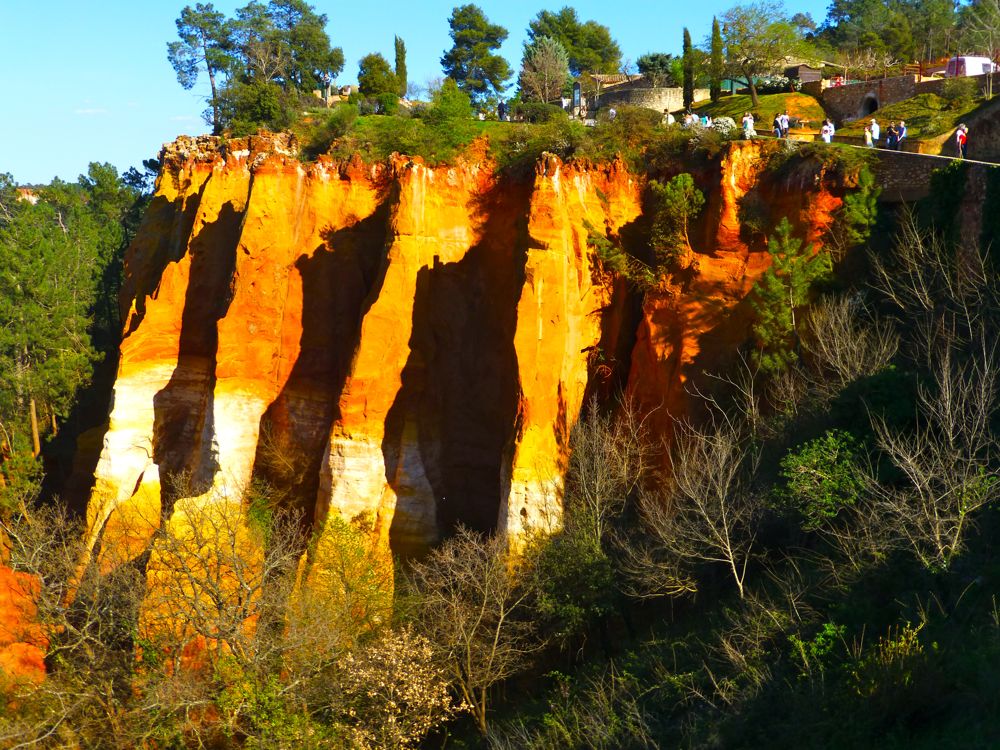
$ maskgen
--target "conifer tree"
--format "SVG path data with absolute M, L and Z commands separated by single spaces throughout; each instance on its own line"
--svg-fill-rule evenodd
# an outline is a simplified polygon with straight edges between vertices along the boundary
M 406 97 L 408 86 L 408 76 L 406 60 L 406 47 L 404 41 L 400 37 L 396 36 L 394 40 L 395 50 L 395 74 L 398 84 L 398 93 L 400 97 Z
M 478 104 L 492 96 L 499 96 L 504 90 L 511 73 L 510 64 L 500 55 L 495 53 L 508 36 L 508 31 L 502 26 L 490 23 L 482 9 L 472 3 L 454 8 L 449 23 L 453 46 L 442 56 L 441 61 L 444 72 L 451 79 Z
M 688 232 L 689 221 L 699 214 L 705 202 L 703 193 L 697 188 L 691 175 L 683 172 L 664 184 L 654 180 L 650 184 L 650 190 L 655 207 L 651 236 L 651 241 L 658 271 L 662 272 L 675 263 L 684 250 L 690 249 L 690 240 Z
M 717 18 L 713 17 L 710 51 L 709 71 L 710 75 L 710 94 L 712 102 L 718 102 L 721 96 L 722 82 L 724 71 L 724 61 L 721 31 Z
M 797 310 L 807 302 L 812 283 L 831 273 L 831 262 L 828 254 L 824 252 L 815 253 L 812 243 L 803 247 L 802 241 L 792 235 L 792 227 L 787 218 L 782 218 L 768 242 L 768 249 L 772 262 L 770 267 L 757 282 L 751 296 L 751 305 L 756 315 L 753 332 L 757 345 L 755 357 L 763 370 L 773 372 L 784 370 L 798 358 Z
M 685 108 L 689 108 L 693 104 L 694 90 L 694 61 L 692 44 L 689 30 L 685 27 L 683 31 L 683 49 L 682 54 L 683 76 L 683 103 Z
M 89 383 L 92 362 L 98 357 L 90 342 L 91 308 L 95 298 L 102 227 L 78 198 L 75 205 L 55 205 L 43 199 L 36 205 L 16 204 L 0 224 L 0 263 L 8 272 L 0 275 L 0 319 L 7 323 L 0 327 L 0 416 L 6 420 L 8 433 L 20 427 L 21 434 L 31 433 L 32 453 L 39 453 L 39 415 L 66 415 L 79 388 Z

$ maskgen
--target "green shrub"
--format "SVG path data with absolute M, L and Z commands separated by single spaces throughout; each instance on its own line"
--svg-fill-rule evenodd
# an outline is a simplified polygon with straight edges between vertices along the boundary
M 392 116 L 397 115 L 399 111 L 399 99 L 397 94 L 393 92 L 390 92 L 381 94 L 376 97 L 378 113 L 383 115 Z
M 564 642 L 582 634 L 600 618 L 612 611 L 615 597 L 615 578 L 612 562 L 600 547 L 581 533 L 566 530 L 540 542 L 534 552 L 532 569 L 535 576 L 536 610 L 549 623 L 547 630 Z
M 336 107 L 322 122 L 307 129 L 300 136 L 304 144 L 303 155 L 311 159 L 327 151 L 336 139 L 343 137 L 350 131 L 356 122 L 359 115 L 358 107 L 354 104 L 348 103 L 342 103 Z
M 225 97 L 221 99 L 222 104 L 220 114 L 222 121 L 235 137 L 252 134 L 261 129 L 280 131 L 289 127 L 298 119 L 298 99 L 297 95 L 284 92 L 276 83 L 255 80 L 248 83 L 235 82 L 227 88 Z
M 431 105 L 423 111 L 423 118 L 432 123 L 439 123 L 454 120 L 467 120 L 472 118 L 472 106 L 470 97 L 458 87 L 453 79 L 447 78 L 439 89 L 434 94 Z
M 788 453 L 780 462 L 780 473 L 785 483 L 780 495 L 780 503 L 800 515 L 803 530 L 815 530 L 830 522 L 846 507 L 855 506 L 865 488 L 858 462 L 861 449 L 852 434 L 837 430 L 832 430 Z
M 846 626 L 828 622 L 823 624 L 817 633 L 809 640 L 804 640 L 794 633 L 788 636 L 789 643 L 792 647 L 793 655 L 802 665 L 800 673 L 800 678 L 806 678 L 817 672 L 824 672 L 833 663 L 833 656 L 838 646 L 843 644 Z
M 557 105 L 540 102 L 523 102 L 517 107 L 516 114 L 526 122 L 538 124 L 564 120 L 568 119 L 568 115 L 562 108 Z
M 627 279 L 641 289 L 648 289 L 657 283 L 657 275 L 653 268 L 631 254 L 619 245 L 613 242 L 591 224 L 585 222 L 585 226 L 588 231 L 588 246 L 598 257 L 607 269 Z
M 973 101 L 979 94 L 978 82 L 974 78 L 968 77 L 957 77 L 946 80 L 943 85 L 941 96 L 953 106 L 971 105 Z
M 759 189 L 754 188 L 738 199 L 737 214 L 740 226 L 741 237 L 749 241 L 756 237 L 766 236 L 770 232 L 772 227 L 771 204 L 764 198 Z

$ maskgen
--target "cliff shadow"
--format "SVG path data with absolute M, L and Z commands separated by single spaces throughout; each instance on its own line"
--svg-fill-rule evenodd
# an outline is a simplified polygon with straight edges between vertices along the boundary
M 159 467 L 162 499 L 162 519 L 169 518 L 175 501 L 182 496 L 193 496 L 207 492 L 219 467 L 213 446 L 214 430 L 214 397 L 216 361 L 218 346 L 218 323 L 226 314 L 232 299 L 237 247 L 242 214 L 227 202 L 215 221 L 202 227 L 190 244 L 191 262 L 181 321 L 177 363 L 169 381 L 154 397 L 153 460 Z
M 126 252 L 126 260 L 131 259 L 123 275 L 119 300 L 119 315 L 123 320 L 134 300 L 137 313 L 130 322 L 129 329 L 123 332 L 122 339 L 135 331 L 145 314 L 146 300 L 158 287 L 164 271 L 169 264 L 178 261 L 183 257 L 208 180 L 206 180 L 196 194 L 185 201 L 181 198 L 170 200 L 161 195 L 155 195 L 147 208 L 135 239 Z M 144 240 L 150 244 L 144 247 L 138 243 Z M 137 262 L 140 253 L 144 256 L 141 264 Z
M 304 525 L 312 525 L 317 518 L 316 507 L 320 468 L 332 426 L 339 417 L 338 404 L 359 342 L 362 321 L 379 294 L 385 274 L 389 217 L 392 195 L 384 197 L 374 213 L 354 225 L 337 230 L 328 229 L 320 233 L 325 243 L 316 247 L 311 255 L 301 254 L 294 265 L 302 280 L 302 329 L 299 342 L 299 353 L 282 389 L 260 419 L 258 443 L 254 461 L 253 477 L 266 483 L 272 502 L 299 513 Z
M 594 400 L 603 407 L 611 407 L 615 399 L 626 390 L 639 327 L 642 318 L 645 293 L 619 274 L 611 282 L 611 293 L 608 305 L 596 312 L 600 317 L 600 341 L 588 353 L 588 380 L 583 403 L 588 406 Z M 653 263 L 649 240 L 652 219 L 645 201 L 643 214 L 619 228 L 618 235 L 622 247 L 626 252 L 648 264 Z M 597 278 L 595 269 L 594 284 L 608 281 Z
M 109 423 L 108 419 L 120 356 L 120 342 L 137 329 L 145 313 L 146 300 L 157 288 L 165 268 L 183 256 L 186 240 L 190 235 L 204 190 L 203 186 L 185 202 L 180 198 L 171 200 L 162 195 L 153 195 L 143 214 L 141 225 L 125 254 L 132 259 L 127 270 L 122 268 L 123 259 L 109 265 L 102 280 L 102 287 L 120 286 L 117 299 L 102 292 L 93 310 L 95 316 L 103 321 L 92 329 L 94 344 L 103 355 L 94 366 L 90 381 L 78 395 L 71 410 L 43 447 L 45 470 L 41 494 L 47 501 L 58 497 L 75 514 L 84 515 L 95 483 L 95 474 Z M 136 305 L 136 313 L 127 331 L 121 330 L 121 324 L 133 301 Z M 120 282 L 107 277 L 113 273 L 122 273 Z
M 424 473 L 432 491 L 437 536 L 449 535 L 459 524 L 487 533 L 496 528 L 501 500 L 501 488 L 518 420 L 520 391 L 517 357 L 514 345 L 518 305 L 524 280 L 528 238 L 527 226 L 532 184 L 506 179 L 469 205 L 471 214 L 486 217 L 479 230 L 480 239 L 458 262 L 442 263 L 435 257 L 430 266 L 418 270 L 413 312 L 410 354 L 402 374 L 402 385 L 387 416 L 382 447 L 387 481 L 400 498 L 390 531 L 390 543 L 396 551 L 410 551 L 413 547 L 400 510 L 405 508 L 411 468 L 400 464 L 414 452 L 414 439 Z

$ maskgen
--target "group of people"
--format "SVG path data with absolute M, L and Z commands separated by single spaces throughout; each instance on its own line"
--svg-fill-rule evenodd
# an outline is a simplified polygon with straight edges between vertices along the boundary
M 864 139 L 866 146 L 870 148 L 882 148 L 898 151 L 902 149 L 902 145 L 908 133 L 905 121 L 900 120 L 898 124 L 893 120 L 886 131 L 884 147 L 880 142 L 882 133 L 879 124 L 873 117 L 865 127 Z
M 833 121 L 828 118 L 825 118 L 821 126 L 820 133 L 821 140 L 826 143 L 831 143 L 836 130 Z
M 790 119 L 787 110 L 785 112 L 776 114 L 772 124 L 772 129 L 776 138 L 788 138 L 790 126 Z
M 905 121 L 892 121 L 886 130 L 884 144 L 881 142 L 882 132 L 877 120 L 873 117 L 864 129 L 864 141 L 866 147 L 900 151 L 908 135 L 907 127 Z M 776 114 L 772 123 L 772 133 L 777 138 L 789 138 L 790 119 L 787 111 Z M 711 116 L 704 115 L 700 117 L 689 109 L 680 120 L 684 127 L 700 126 L 711 127 L 713 123 Z M 967 158 L 968 126 L 962 123 L 956 130 L 956 146 L 959 158 Z M 757 137 L 753 113 L 747 111 L 742 118 L 743 139 L 750 140 Z M 823 121 L 820 131 L 820 139 L 826 143 L 831 143 L 836 130 L 833 121 L 827 118 Z M 669 110 L 664 109 L 663 124 L 674 125 L 676 120 Z
M 683 115 L 681 122 L 683 127 L 701 126 L 702 127 L 712 127 L 713 121 L 711 117 L 707 115 L 700 116 L 689 110 Z M 672 114 L 671 117 L 671 121 L 673 121 Z

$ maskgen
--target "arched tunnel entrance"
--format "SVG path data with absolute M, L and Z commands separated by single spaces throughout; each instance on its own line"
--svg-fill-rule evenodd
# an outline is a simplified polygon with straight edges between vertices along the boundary
M 864 117 L 872 114 L 879 109 L 879 104 L 877 96 L 873 93 L 867 95 L 863 101 L 859 113 L 859 117 Z

